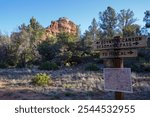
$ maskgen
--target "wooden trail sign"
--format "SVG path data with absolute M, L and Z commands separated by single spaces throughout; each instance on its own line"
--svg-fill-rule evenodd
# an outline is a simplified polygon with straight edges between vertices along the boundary
M 126 38 L 121 38 L 118 36 L 112 39 L 98 40 L 93 43 L 93 50 L 99 52 L 100 54 L 100 58 L 113 58 L 111 59 L 112 63 L 112 66 L 110 66 L 114 68 L 108 68 L 104 69 L 104 72 L 105 90 L 117 91 L 115 93 L 115 99 L 120 100 L 120 99 L 124 99 L 124 93 L 121 92 L 132 92 L 131 72 L 131 69 L 127 68 L 128 69 L 123 69 L 123 57 L 136 57 L 137 55 L 137 50 L 132 48 L 139 48 L 146 47 L 147 45 L 147 39 L 143 36 L 130 37 Z
M 143 36 L 136 36 L 136 37 L 120 38 L 108 39 L 98 40 L 93 43 L 93 49 L 96 51 L 111 49 L 120 49 L 127 48 L 125 49 L 133 48 L 137 48 L 146 47 L 147 45 L 147 41 L 145 37 Z
M 123 49 L 119 50 L 104 50 L 100 51 L 100 58 L 116 58 L 129 57 L 136 57 L 137 55 L 137 50 L 135 49 Z

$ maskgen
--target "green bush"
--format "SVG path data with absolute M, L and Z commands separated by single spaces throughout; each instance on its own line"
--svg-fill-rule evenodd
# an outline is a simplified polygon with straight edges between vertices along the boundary
M 150 72 L 150 63 L 143 63 L 143 68 L 145 72 Z
M 57 70 L 58 69 L 58 65 L 56 63 L 47 61 L 47 62 L 42 63 L 39 67 L 40 70 Z
M 133 70 L 131 71 L 138 72 L 143 72 L 145 70 L 143 70 L 141 65 L 138 63 L 134 63 L 136 64 L 131 64 L 131 65 L 127 67 L 129 67 Z
M 35 75 L 33 79 L 34 80 L 32 80 L 34 85 L 42 86 L 49 85 L 51 82 L 52 84 L 52 81 L 50 77 L 48 77 L 50 76 L 45 73 L 39 73 Z
M 88 64 L 87 64 L 85 68 L 86 71 L 98 71 L 99 69 L 97 65 L 92 63 Z
M 7 68 L 8 67 L 7 64 L 3 63 L 0 63 L 0 68 Z
M 132 70 L 132 71 L 137 72 L 150 72 L 150 63 L 137 63 L 133 64 L 130 66 Z

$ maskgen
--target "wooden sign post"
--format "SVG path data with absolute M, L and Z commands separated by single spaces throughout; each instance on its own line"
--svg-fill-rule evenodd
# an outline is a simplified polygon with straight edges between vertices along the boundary
M 123 58 L 117 58 L 119 59 L 115 58 L 117 59 L 113 59 L 113 64 L 114 68 L 123 68 L 124 67 L 123 62 Z M 120 92 L 115 92 L 115 99 L 118 100 L 123 100 L 124 98 L 124 93 Z
M 123 68 L 124 67 L 123 62 L 123 58 L 114 58 L 113 61 L 113 67 L 116 68 Z M 124 98 L 124 93 L 120 92 L 115 92 L 115 99 L 118 100 L 123 100 Z M 117 39 L 121 38 L 119 37 L 115 38 Z
M 121 38 L 118 36 L 110 40 L 106 39 L 98 40 L 93 43 L 93 47 L 94 51 L 99 51 L 100 54 L 100 58 L 107 59 L 111 59 L 111 67 L 114 68 L 120 68 L 120 69 L 124 67 L 123 62 L 123 58 L 126 57 L 136 57 L 137 55 L 137 50 L 133 48 L 139 48 L 146 47 L 147 45 L 147 41 L 144 36 L 140 36 L 124 38 Z M 124 98 L 124 94 L 125 90 L 118 90 L 118 86 L 116 89 L 116 87 L 114 88 L 115 92 L 115 99 L 118 100 L 123 100 Z M 110 76 L 113 75 L 115 76 L 113 72 L 112 73 L 112 74 L 109 73 L 106 75 L 109 80 L 110 78 L 110 81 L 106 80 L 111 84 L 107 84 L 108 87 L 107 88 L 113 83 L 111 81 L 115 78 Z M 130 83 L 131 83 L 131 80 L 128 78 L 128 81 L 130 82 L 126 82 L 126 85 L 122 84 L 121 85 L 121 86 L 124 85 L 124 87 L 128 86 L 128 90 L 129 89 L 132 87 Z M 124 73 L 123 78 L 128 77 L 130 77 L 129 75 L 127 76 Z M 127 74 L 131 74 L 131 69 L 130 72 L 125 73 Z M 124 82 L 124 80 L 120 81 L 123 82 Z M 118 82 L 114 82 L 117 83 L 118 85 Z M 115 85 L 117 86 L 116 83 Z

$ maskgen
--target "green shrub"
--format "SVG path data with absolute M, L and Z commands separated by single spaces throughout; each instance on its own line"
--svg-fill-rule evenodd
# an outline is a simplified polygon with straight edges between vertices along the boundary
M 37 48 L 37 49 L 39 53 L 42 57 L 42 60 L 47 61 L 45 60 L 50 60 L 54 59 L 55 56 L 57 51 L 57 46 L 54 44 L 53 43 L 51 40 L 52 39 L 48 39 L 44 41 L 41 41 L 43 42 L 39 44 Z
M 137 72 L 143 72 L 145 70 L 143 70 L 141 65 L 138 63 L 134 63 L 136 64 L 132 64 L 128 67 L 131 67 L 132 71 Z
M 0 68 L 7 68 L 8 67 L 7 64 L 3 63 L 0 63 Z
M 97 65 L 92 63 L 88 64 L 87 65 L 85 68 L 86 71 L 98 71 L 99 69 Z
M 150 63 L 143 63 L 143 68 L 145 72 L 150 72 Z
M 150 72 L 150 63 L 134 63 L 136 64 L 132 64 L 131 67 L 132 71 L 137 72 Z
M 42 63 L 39 68 L 41 70 L 57 70 L 58 69 L 58 65 L 56 63 L 47 61 L 47 62 Z
M 45 73 L 39 73 L 35 75 L 33 79 L 34 80 L 32 80 L 34 85 L 42 86 L 49 85 L 51 82 L 52 84 L 52 79 L 49 77 L 50 76 Z

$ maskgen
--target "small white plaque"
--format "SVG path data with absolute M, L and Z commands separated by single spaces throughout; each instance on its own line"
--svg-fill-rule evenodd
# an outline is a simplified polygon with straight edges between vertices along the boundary
M 110 91 L 125 92 L 132 93 L 133 91 L 132 86 L 131 73 L 131 69 L 129 68 L 104 68 L 103 76 L 104 78 L 105 83 L 104 84 L 104 89 Z

